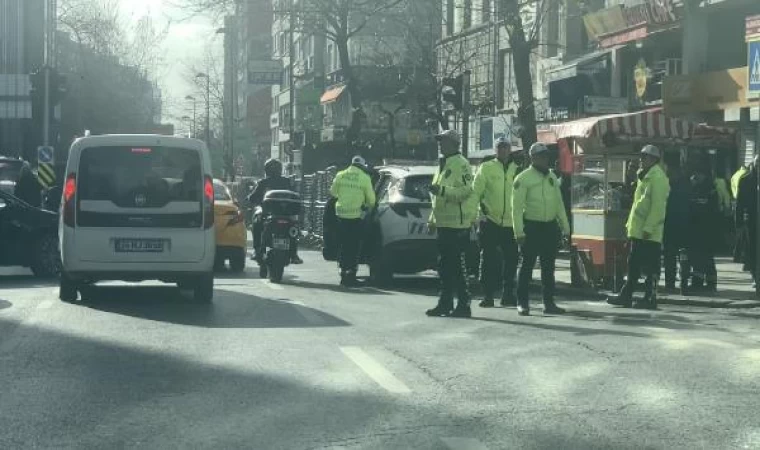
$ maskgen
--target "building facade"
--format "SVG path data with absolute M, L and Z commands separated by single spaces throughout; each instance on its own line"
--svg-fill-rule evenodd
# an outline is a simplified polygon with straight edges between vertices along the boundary
M 32 115 L 29 74 L 41 66 L 43 62 L 44 42 L 44 10 L 45 0 L 0 0 L 0 43 L 2 50 L 0 54 L 0 154 L 32 158 L 36 144 L 35 129 L 31 121 Z

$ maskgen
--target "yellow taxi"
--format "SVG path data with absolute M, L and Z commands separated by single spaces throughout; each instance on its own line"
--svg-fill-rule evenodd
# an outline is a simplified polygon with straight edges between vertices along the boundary
M 247 230 L 245 226 L 244 211 L 236 204 L 230 191 L 221 180 L 214 180 L 214 196 L 215 222 L 217 246 L 216 255 L 216 269 L 223 269 L 228 260 L 230 268 L 233 272 L 239 273 L 244 271 L 247 258 Z

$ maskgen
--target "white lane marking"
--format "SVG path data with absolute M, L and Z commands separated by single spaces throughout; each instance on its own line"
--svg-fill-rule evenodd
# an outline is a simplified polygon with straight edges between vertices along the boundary
M 446 437 L 448 438 L 441 438 L 442 443 L 450 450 L 489 450 L 486 446 L 478 440 L 473 438 Z
M 278 284 L 273 283 L 267 280 L 261 280 L 262 283 L 269 288 L 273 290 L 283 290 L 286 289 L 282 286 Z
M 42 302 L 38 305 L 37 309 L 40 310 L 46 310 L 50 309 L 54 306 L 56 302 L 53 300 L 48 299 Z
M 411 389 L 407 386 L 384 367 L 361 349 L 362 348 L 350 346 L 351 347 L 341 347 L 341 351 L 379 385 L 391 393 L 404 394 L 411 393 Z

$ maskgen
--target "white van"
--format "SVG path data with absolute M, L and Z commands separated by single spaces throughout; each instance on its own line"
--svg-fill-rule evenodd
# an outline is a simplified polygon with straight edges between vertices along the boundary
M 153 135 L 104 135 L 81 138 L 74 142 L 69 152 L 59 225 L 63 268 L 60 284 L 60 299 L 67 302 L 75 301 L 82 287 L 99 281 L 114 280 L 132 281 L 157 280 L 178 284 L 180 288 L 193 288 L 195 300 L 207 302 L 213 299 L 213 270 L 216 246 L 214 223 L 214 192 L 209 153 L 203 142 L 194 139 Z

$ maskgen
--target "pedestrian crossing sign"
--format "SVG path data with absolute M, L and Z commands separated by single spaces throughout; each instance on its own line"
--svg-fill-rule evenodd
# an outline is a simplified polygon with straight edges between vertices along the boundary
M 748 86 L 748 93 L 757 96 L 760 92 L 760 40 L 748 42 L 748 75 L 749 79 Z

